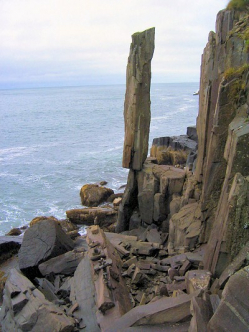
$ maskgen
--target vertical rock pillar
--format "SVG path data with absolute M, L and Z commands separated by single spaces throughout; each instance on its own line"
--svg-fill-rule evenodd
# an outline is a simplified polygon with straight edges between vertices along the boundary
M 116 231 L 120 232 L 128 229 L 129 225 L 129 221 L 133 210 L 137 203 L 137 196 L 138 192 L 137 185 L 136 172 L 141 170 L 148 153 L 148 144 L 150 124 L 151 115 L 150 108 L 151 62 L 153 56 L 154 50 L 155 28 L 151 28 L 142 32 L 138 32 L 132 35 L 132 42 L 130 48 L 130 52 L 128 60 L 126 76 L 126 91 L 124 107 L 125 133 L 122 167 L 130 169 L 128 180 L 122 203 L 119 208 L 118 221 Z
M 142 169 L 142 166 L 147 156 L 148 150 L 149 129 L 151 116 L 150 109 L 150 94 L 151 72 L 151 62 L 154 50 L 154 45 L 155 27 L 141 32 L 139 32 L 132 35 L 132 41 L 128 60 L 126 76 L 126 91 L 124 108 L 125 130 L 125 134 L 123 156 L 123 167 L 138 171 Z

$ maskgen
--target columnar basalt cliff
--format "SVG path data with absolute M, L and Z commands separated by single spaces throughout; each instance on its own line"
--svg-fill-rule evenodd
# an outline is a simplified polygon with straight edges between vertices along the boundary
M 204 52 L 202 60 L 200 88 L 200 107 L 197 122 L 197 130 L 199 142 L 197 162 L 195 177 L 202 185 L 201 203 L 203 228 L 202 241 L 208 241 L 208 248 L 205 260 L 205 265 L 211 272 L 220 274 L 223 269 L 239 251 L 249 238 L 249 234 L 246 230 L 246 225 L 248 218 L 248 201 L 241 192 L 246 189 L 248 180 L 246 178 L 249 174 L 249 157 L 248 153 L 249 143 L 249 125 L 248 118 L 249 96 L 248 92 L 249 86 L 248 81 L 249 55 L 246 42 L 249 21 L 248 12 L 222 11 L 217 15 L 216 33 L 210 33 L 209 40 Z

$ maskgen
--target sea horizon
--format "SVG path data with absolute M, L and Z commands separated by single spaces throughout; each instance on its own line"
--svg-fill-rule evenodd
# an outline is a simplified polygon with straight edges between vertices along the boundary
M 88 87 L 92 87 L 97 86 L 95 87 L 106 86 L 124 86 L 127 84 L 125 83 L 105 83 L 101 84 L 90 84 L 70 85 L 55 85 L 51 86 L 47 85 L 41 86 L 29 86 L 31 87 L 26 86 L 20 87 L 16 86 L 12 87 L 1 87 L 0 85 L 0 91 L 9 90 L 19 90 L 34 89 L 38 89 L 57 88 L 67 88 Z M 152 81 L 151 86 L 156 85 L 173 84 L 177 85 L 178 84 L 199 84 L 199 82 L 197 81 L 183 81 L 181 82 L 153 82 Z

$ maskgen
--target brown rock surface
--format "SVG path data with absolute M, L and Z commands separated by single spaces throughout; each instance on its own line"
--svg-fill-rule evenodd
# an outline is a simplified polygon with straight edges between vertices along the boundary
M 67 210 L 66 213 L 69 220 L 73 223 L 79 224 L 90 225 L 96 224 L 101 226 L 102 227 L 108 226 L 116 222 L 117 217 L 117 213 L 114 209 L 110 208 L 92 207 L 94 208 L 89 208 L 77 209 Z
M 51 220 L 58 221 L 58 219 L 52 216 L 46 217 L 48 216 L 39 216 L 34 218 L 33 218 L 30 223 L 29 225 L 32 226 L 41 221 L 46 220 Z
M 104 202 L 107 201 L 108 197 L 115 193 L 112 189 L 111 189 L 93 184 L 86 184 L 81 188 L 80 193 L 81 200 L 82 204 L 83 205 L 91 207 L 95 207 Z
M 132 41 L 128 61 L 126 75 L 126 91 L 124 111 L 125 125 L 125 135 L 123 155 L 123 167 L 135 170 L 141 170 L 148 153 L 148 144 L 150 120 L 151 116 L 150 111 L 150 92 L 151 70 L 151 62 L 154 50 L 154 45 L 155 27 L 142 32 L 138 32 L 132 35 Z
M 6 235 L 7 236 L 18 236 L 22 233 L 20 229 L 18 228 L 14 228 L 10 230 Z

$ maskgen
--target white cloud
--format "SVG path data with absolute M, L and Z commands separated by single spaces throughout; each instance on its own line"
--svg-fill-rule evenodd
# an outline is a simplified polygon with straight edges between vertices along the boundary
M 185 81 L 199 81 L 199 69 L 202 50 L 205 46 L 209 31 L 214 29 L 217 12 L 227 4 L 227 0 L 197 0 L 193 1 L 179 0 L 90 0 L 0 0 L 0 68 L 4 68 L 0 74 L 0 84 L 3 88 L 6 81 L 25 85 L 25 82 L 36 84 L 49 84 L 49 79 L 58 85 L 74 84 L 74 79 L 76 84 L 88 84 L 87 80 L 97 84 L 100 77 L 102 83 L 125 83 L 125 70 L 132 33 L 143 30 L 152 26 L 156 26 L 156 48 L 153 61 L 153 80 L 168 82 L 172 80 Z

